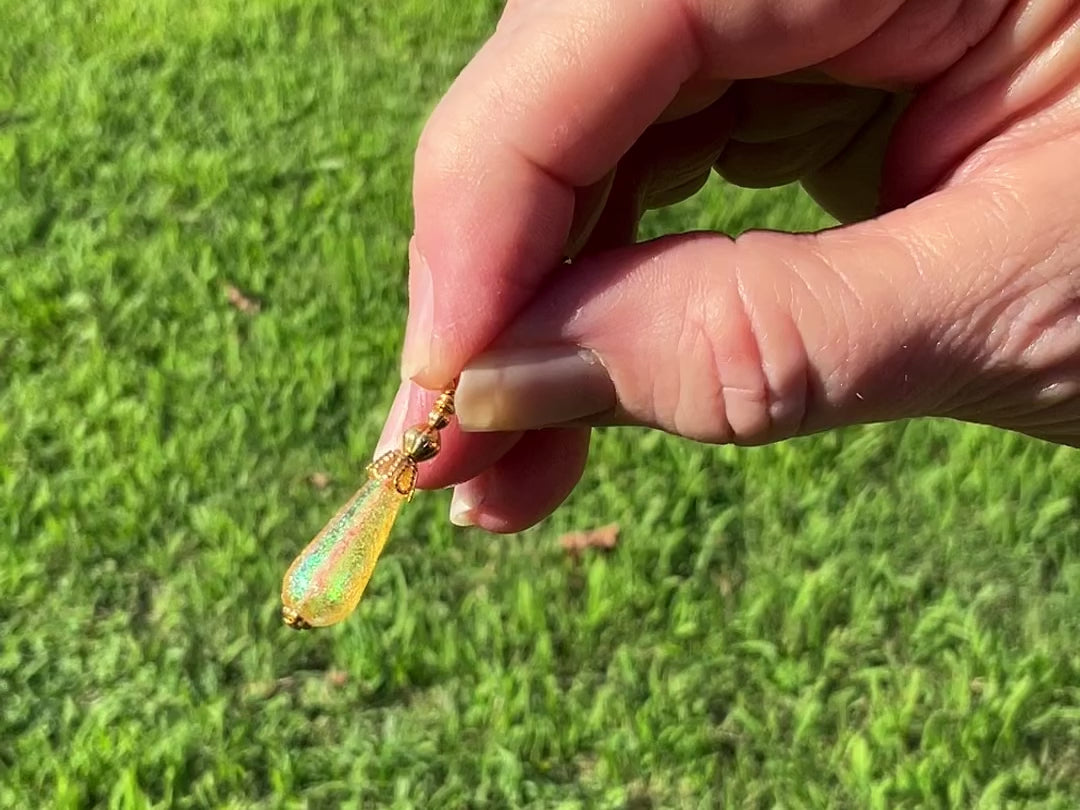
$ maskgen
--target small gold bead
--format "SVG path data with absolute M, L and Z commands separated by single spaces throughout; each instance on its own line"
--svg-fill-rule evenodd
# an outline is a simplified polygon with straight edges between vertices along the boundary
M 447 415 L 451 415 L 455 413 L 454 392 L 449 390 L 441 393 L 434 402 L 433 408 Z
M 406 431 L 403 437 L 402 446 L 403 452 L 411 459 L 417 463 L 431 459 L 439 452 L 441 444 L 440 437 L 437 429 L 430 424 L 414 425 Z
M 429 426 L 438 430 L 444 428 L 449 424 L 451 416 L 455 413 L 454 396 L 454 391 L 449 389 L 442 392 L 436 399 L 428 416 L 427 422 Z

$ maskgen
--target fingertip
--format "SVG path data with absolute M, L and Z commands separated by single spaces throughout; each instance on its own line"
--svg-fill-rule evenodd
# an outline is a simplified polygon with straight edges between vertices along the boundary
M 454 487 L 449 511 L 449 519 L 453 525 L 464 528 L 476 525 L 476 515 L 483 502 L 483 487 L 476 478 L 462 483 Z
M 450 510 L 450 521 L 459 526 L 475 526 L 493 533 L 504 534 L 522 531 L 543 520 L 565 500 L 581 478 L 586 464 L 591 430 L 579 428 L 559 428 L 526 432 L 514 447 L 481 474 L 456 487 Z

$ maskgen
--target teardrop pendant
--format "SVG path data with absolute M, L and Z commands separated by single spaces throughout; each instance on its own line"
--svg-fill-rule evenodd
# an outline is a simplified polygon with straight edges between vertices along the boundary
M 454 411 L 452 386 L 438 396 L 426 423 L 412 427 L 403 436 L 402 449 L 386 452 L 368 466 L 369 479 L 322 529 L 293 562 L 284 576 L 282 587 L 283 621 L 295 630 L 330 626 L 348 617 L 358 604 L 384 548 L 402 504 L 411 498 L 414 492 L 418 463 L 434 457 L 440 450 L 439 431 L 447 425 Z

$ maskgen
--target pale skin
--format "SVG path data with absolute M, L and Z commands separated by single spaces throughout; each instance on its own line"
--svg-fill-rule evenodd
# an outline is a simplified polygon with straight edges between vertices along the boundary
M 591 425 L 645 425 L 704 442 L 759 444 L 848 425 L 931 415 L 986 424 L 1080 447 L 1080 3 L 1067 0 L 510 0 L 496 32 L 451 87 L 428 122 L 416 151 L 414 236 L 410 249 L 410 305 L 401 388 L 381 444 L 422 418 L 437 390 L 460 375 L 460 420 L 446 432 L 443 453 L 420 474 L 422 487 L 455 486 L 453 520 L 502 533 L 531 526 L 555 509 L 578 482 L 586 461 Z M 670 204 L 695 192 L 713 168 L 733 183 L 763 187 L 797 180 L 844 225 L 812 236 L 755 232 L 735 240 L 699 232 L 634 245 L 638 219 L 647 208 Z

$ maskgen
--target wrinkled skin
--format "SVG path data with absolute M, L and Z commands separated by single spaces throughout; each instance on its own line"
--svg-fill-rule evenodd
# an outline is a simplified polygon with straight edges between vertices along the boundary
M 758 444 L 845 425 L 920 416 L 941 416 L 999 426 L 1063 444 L 1080 445 L 1080 5 L 1070 0 L 635 0 L 511 0 L 496 32 L 455 82 L 430 119 L 418 145 L 414 189 L 416 228 L 410 251 L 410 311 L 403 365 L 404 383 L 387 423 L 386 440 L 422 415 L 436 390 L 488 349 L 554 345 L 586 346 L 600 356 L 618 399 L 607 411 L 560 428 L 447 435 L 444 453 L 422 473 L 422 487 L 454 485 L 458 518 L 494 531 L 517 531 L 544 517 L 568 495 L 584 468 L 591 424 L 644 424 L 701 441 Z M 734 240 L 711 234 L 678 235 L 635 246 L 636 223 L 646 208 L 670 204 L 696 192 L 713 168 L 734 184 L 763 187 L 797 180 L 845 225 L 813 236 L 752 232 Z

